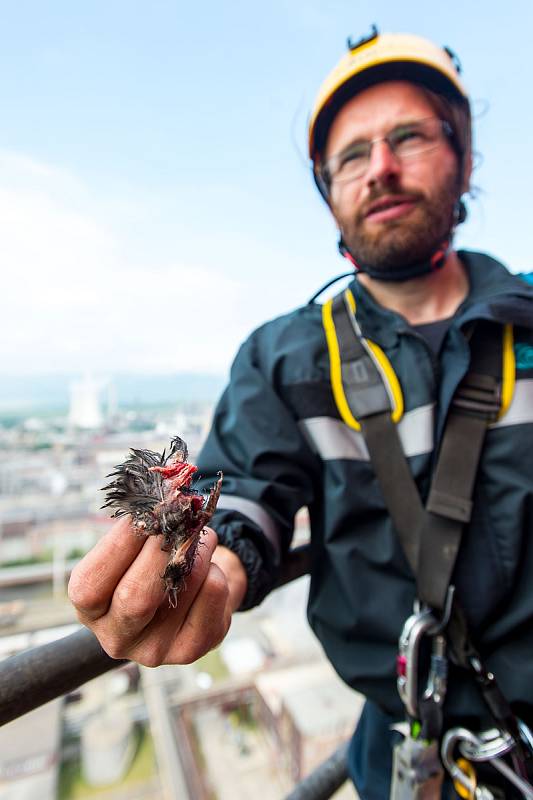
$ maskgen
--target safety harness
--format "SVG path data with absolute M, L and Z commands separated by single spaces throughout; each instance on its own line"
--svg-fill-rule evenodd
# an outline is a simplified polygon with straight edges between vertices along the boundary
M 397 686 L 408 716 L 402 743 L 395 748 L 391 799 L 440 797 L 444 763 L 461 797 L 495 797 L 487 787 L 477 787 L 475 761 L 488 761 L 527 798 L 533 798 L 533 788 L 526 777 L 533 753 L 530 730 L 514 716 L 492 673 L 486 669 L 473 641 L 451 580 L 465 525 L 470 521 L 475 480 L 487 427 L 505 414 L 512 400 L 515 370 L 512 326 L 479 319 L 467 331 L 471 355 L 470 368 L 455 392 L 451 403 L 425 508 L 405 456 L 397 429 L 404 407 L 401 387 L 391 364 L 380 347 L 363 336 L 356 317 L 356 303 L 349 288 L 323 305 L 323 323 L 329 350 L 332 388 L 336 405 L 345 424 L 362 433 L 379 484 L 407 560 L 416 579 L 417 595 L 414 612 L 405 624 L 400 637 L 397 664 Z M 443 732 L 443 704 L 446 693 L 448 667 L 447 650 L 452 661 L 472 673 L 497 728 L 478 735 L 462 727 Z M 426 690 L 419 693 L 419 654 L 424 639 L 431 643 L 431 656 Z M 513 768 L 501 757 L 507 753 Z

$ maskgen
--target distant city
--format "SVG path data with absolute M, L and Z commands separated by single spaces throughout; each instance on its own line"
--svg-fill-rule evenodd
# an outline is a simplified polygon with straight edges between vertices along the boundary
M 226 380 L 225 376 L 206 373 L 180 373 L 170 374 L 130 374 L 126 373 L 109 376 L 80 376 L 47 374 L 26 376 L 4 374 L 0 388 L 0 419 L 4 416 L 20 416 L 32 411 L 64 410 L 70 407 L 72 392 L 81 385 L 92 384 L 93 389 L 97 388 L 101 405 L 110 400 L 119 407 L 172 404 L 176 406 L 186 402 L 195 401 L 214 402 L 222 390 Z

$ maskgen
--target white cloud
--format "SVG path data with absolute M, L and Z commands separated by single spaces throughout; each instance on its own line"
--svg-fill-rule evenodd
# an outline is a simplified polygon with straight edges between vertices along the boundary
M 75 176 L 17 153 L 0 152 L 0 256 L 3 274 L 0 298 L 0 370 L 4 373 L 28 374 L 33 372 L 94 371 L 172 371 L 182 369 L 224 372 L 244 331 L 237 312 L 242 296 L 242 284 L 200 263 L 179 263 L 171 254 L 161 263 L 140 265 L 124 255 L 131 249 L 120 226 L 113 227 L 113 220 L 100 220 L 98 201 Z

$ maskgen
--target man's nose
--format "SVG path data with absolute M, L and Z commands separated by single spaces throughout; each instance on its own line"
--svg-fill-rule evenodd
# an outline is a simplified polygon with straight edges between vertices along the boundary
M 369 159 L 369 163 L 365 178 L 368 184 L 385 183 L 396 177 L 399 173 L 401 168 L 399 160 L 386 140 L 380 140 L 373 143 Z

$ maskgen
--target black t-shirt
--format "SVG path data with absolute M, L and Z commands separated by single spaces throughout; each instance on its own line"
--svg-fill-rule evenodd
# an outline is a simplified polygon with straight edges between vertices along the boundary
M 453 319 L 451 317 L 445 319 L 419 325 L 412 326 L 417 333 L 423 336 L 435 355 L 439 356 L 440 350 L 444 339 Z

